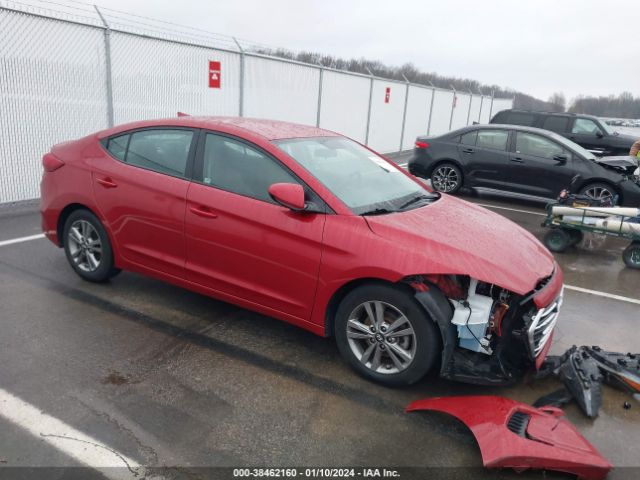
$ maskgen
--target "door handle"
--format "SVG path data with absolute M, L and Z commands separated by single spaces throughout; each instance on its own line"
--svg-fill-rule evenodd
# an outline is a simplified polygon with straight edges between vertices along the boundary
M 206 207 L 202 206 L 192 206 L 191 208 L 190 206 L 190 211 L 194 214 L 205 218 L 214 219 L 218 217 L 218 215 Z
M 524 163 L 524 160 L 520 157 L 512 157 L 509 159 L 513 162 L 520 163 Z
M 463 149 L 463 153 L 472 154 L 474 153 L 474 150 L 469 148 L 465 149 Z
M 104 187 L 107 188 L 116 188 L 117 184 L 110 178 L 108 177 L 104 177 L 106 178 L 97 178 L 96 181 Z

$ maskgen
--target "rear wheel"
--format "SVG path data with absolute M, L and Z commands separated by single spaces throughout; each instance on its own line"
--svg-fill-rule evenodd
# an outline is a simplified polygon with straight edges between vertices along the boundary
M 338 309 L 335 320 L 335 336 L 340 353 L 347 362 L 364 377 L 389 386 L 409 385 L 421 379 L 435 363 L 440 352 L 439 334 L 433 322 L 410 294 L 399 287 L 388 285 L 365 285 L 355 289 L 344 298 Z
M 640 242 L 633 242 L 624 250 L 623 255 L 623 259 L 626 266 L 630 268 L 636 269 L 640 269 Z
M 575 245 L 579 243 L 583 240 L 584 236 L 583 232 L 580 230 L 574 229 L 570 229 L 572 230 L 568 230 L 569 235 L 571 239 L 571 245 Z
M 92 212 L 84 210 L 77 210 L 70 214 L 65 223 L 64 230 L 64 248 L 68 261 L 77 274 L 84 279 L 93 282 L 103 282 L 120 272 L 114 265 L 113 252 L 107 233 L 100 221 Z
M 452 163 L 447 162 L 437 165 L 431 173 L 431 183 L 434 189 L 440 192 L 447 193 L 456 193 L 462 186 L 463 182 L 462 177 L 462 173 L 459 167 Z
M 616 197 L 617 193 L 612 187 L 607 184 L 603 183 L 593 183 L 585 186 L 580 190 L 580 194 L 585 195 L 595 200 L 605 201 L 611 201 L 613 204 L 614 197 Z
M 544 243 L 547 248 L 552 252 L 561 253 L 565 251 L 573 242 L 572 238 L 570 234 L 567 230 L 560 228 L 553 228 L 547 232 L 544 238 Z

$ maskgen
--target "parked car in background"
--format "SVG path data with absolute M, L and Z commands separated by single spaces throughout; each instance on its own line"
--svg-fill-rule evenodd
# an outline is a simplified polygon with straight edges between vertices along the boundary
M 580 175 L 579 181 L 574 184 L 577 191 L 595 198 L 605 199 L 617 196 L 619 205 L 640 206 L 640 181 L 638 177 L 638 161 L 630 157 L 598 158 L 588 151 L 558 134 L 545 130 L 521 126 L 492 124 L 470 126 L 435 137 L 417 137 L 412 157 L 408 160 L 408 169 L 413 174 L 430 180 L 434 189 L 447 193 L 454 193 L 462 187 L 481 189 L 495 193 L 532 197 L 543 200 L 555 199 L 562 190 L 568 186 L 576 175 Z
M 478 383 L 512 383 L 534 366 L 539 367 L 549 348 L 562 297 L 563 273 L 547 249 L 532 235 L 504 217 L 453 197 L 434 193 L 401 168 L 354 141 L 325 130 L 282 122 L 239 118 L 181 118 L 124 124 L 53 148 L 43 157 L 44 173 L 40 187 L 43 233 L 56 245 L 64 248 L 69 264 L 82 279 L 104 282 L 123 269 L 145 274 L 292 323 L 321 336 L 335 336 L 339 350 L 349 364 L 366 377 L 392 386 L 414 383 L 438 363 L 442 377 Z
M 594 116 L 580 114 L 536 112 L 520 110 L 505 110 L 497 113 L 489 123 L 496 124 L 507 124 L 534 127 L 552 131 L 569 139 L 598 156 L 607 156 L 624 155 L 628 153 L 632 145 L 637 139 L 632 136 L 615 131 L 604 121 Z

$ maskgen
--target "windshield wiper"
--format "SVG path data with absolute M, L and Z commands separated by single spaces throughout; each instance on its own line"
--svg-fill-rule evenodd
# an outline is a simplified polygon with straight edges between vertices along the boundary
M 391 213 L 395 213 L 397 211 L 395 210 L 391 210 L 384 208 L 377 208 L 364 212 L 360 214 L 361 216 L 374 215 L 378 215 Z
M 399 207 L 399 210 L 402 210 L 413 204 L 418 202 L 422 200 L 429 200 L 429 201 L 433 200 L 437 198 L 437 196 L 433 195 L 426 195 L 422 194 L 415 197 L 414 197 L 403 204 Z

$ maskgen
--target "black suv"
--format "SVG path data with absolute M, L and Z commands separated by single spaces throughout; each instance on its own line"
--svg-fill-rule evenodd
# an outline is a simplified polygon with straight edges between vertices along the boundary
M 534 127 L 552 131 L 569 139 L 598 156 L 606 156 L 627 155 L 632 145 L 637 139 L 632 136 L 623 134 L 615 131 L 603 121 L 594 116 L 579 114 L 535 112 L 520 110 L 505 110 L 499 112 L 491 119 L 490 123 L 497 124 L 507 124 Z

